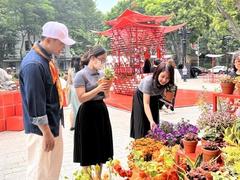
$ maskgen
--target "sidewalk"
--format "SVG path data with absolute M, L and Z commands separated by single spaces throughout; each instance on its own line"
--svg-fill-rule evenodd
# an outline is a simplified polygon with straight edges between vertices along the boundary
M 25 179 L 26 169 L 26 156 L 25 135 L 23 131 L 19 132 L 0 132 L 0 180 L 21 180 Z M 129 136 L 130 122 L 130 112 L 110 107 L 108 107 L 111 121 L 112 125 L 114 146 L 114 158 L 118 159 L 122 162 L 125 167 L 127 166 L 127 159 L 128 151 L 126 148 L 131 140 Z M 64 145 L 64 156 L 60 179 L 63 180 L 65 175 L 71 179 L 73 172 L 79 168 L 79 164 L 73 163 L 73 132 L 69 130 L 68 120 L 69 108 L 65 108 L 65 115 L 66 127 L 63 131 Z M 194 106 L 192 107 L 176 108 L 174 112 L 168 111 L 168 113 L 160 111 L 160 119 L 169 121 L 173 122 L 177 122 L 184 118 L 195 124 L 198 117 L 200 113 L 198 107 Z M 202 79 L 188 79 L 187 82 L 182 82 L 179 86 L 180 88 L 191 89 L 203 90 L 203 86 L 209 91 L 213 90 L 219 86 L 217 84 L 207 83 L 203 83 Z

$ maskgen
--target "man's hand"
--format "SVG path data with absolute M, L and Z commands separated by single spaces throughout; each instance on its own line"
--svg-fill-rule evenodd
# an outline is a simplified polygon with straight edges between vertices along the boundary
M 48 125 L 46 124 L 44 125 L 39 125 L 40 130 L 42 131 L 43 137 L 43 145 L 42 143 L 44 151 L 48 152 L 53 150 L 55 142 L 54 137 Z
M 43 135 L 43 147 L 44 151 L 48 152 L 53 150 L 55 143 L 54 137 L 51 132 L 52 131 L 45 133 Z

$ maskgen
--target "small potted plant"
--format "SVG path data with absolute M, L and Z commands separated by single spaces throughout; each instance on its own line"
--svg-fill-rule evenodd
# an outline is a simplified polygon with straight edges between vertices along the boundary
M 184 149 L 186 153 L 195 153 L 196 147 L 198 142 L 198 138 L 197 134 L 190 132 L 185 135 L 184 136 L 183 141 Z
M 220 150 L 218 146 L 218 143 L 210 141 L 209 141 L 205 143 L 206 144 L 202 146 L 203 159 L 206 163 L 206 161 L 210 161 L 211 159 L 215 158 L 220 155 L 221 151 L 220 153 Z
M 104 83 L 108 83 L 109 85 L 109 90 L 108 90 L 104 92 L 106 96 L 109 96 L 109 91 L 112 84 L 112 82 L 115 76 L 115 73 L 113 69 L 109 67 L 105 67 L 107 68 L 104 68 L 104 76 L 100 79 L 98 80 L 98 84 Z
M 164 91 L 164 96 L 165 100 L 166 100 L 170 102 L 172 102 L 173 99 L 175 95 L 177 90 L 177 86 L 175 85 L 169 85 L 168 87 L 167 85 L 165 92 Z
M 212 128 L 208 127 L 204 130 L 203 134 L 204 133 L 201 139 L 201 144 L 204 145 L 205 145 L 207 141 L 220 142 L 224 141 L 223 140 L 223 133 L 215 128 Z
M 229 75 L 223 75 L 219 78 L 222 91 L 222 93 L 227 94 L 232 94 L 234 90 L 234 78 L 233 78 Z
M 197 180 L 195 179 L 200 180 L 207 180 L 206 175 L 205 177 L 206 172 L 200 167 L 197 167 L 197 168 L 190 170 L 187 174 L 188 179 L 191 180 Z

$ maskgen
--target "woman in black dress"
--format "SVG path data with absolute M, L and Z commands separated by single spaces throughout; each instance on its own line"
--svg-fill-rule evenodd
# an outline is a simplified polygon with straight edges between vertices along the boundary
M 104 162 L 105 163 L 108 159 L 113 157 L 113 151 L 112 132 L 111 125 L 107 108 L 103 100 L 105 98 L 104 91 L 109 90 L 109 84 L 105 83 L 98 83 L 99 79 L 105 75 L 100 70 L 105 62 L 107 56 L 106 51 L 103 47 L 99 46 L 94 46 L 90 51 L 85 54 L 81 60 L 82 65 L 86 65 L 83 69 L 78 72 L 75 77 L 74 84 L 79 101 L 81 102 L 76 119 L 75 131 L 74 136 L 74 162 L 79 162 L 82 167 L 86 170 L 88 166 L 97 164 L 101 166 Z M 101 170 L 98 175 L 100 179 L 101 176 Z
M 133 101 L 131 117 L 131 122 L 130 137 L 137 139 L 137 138 L 141 138 L 147 135 L 148 131 L 156 126 L 159 122 L 159 98 L 162 97 L 167 86 L 174 85 L 174 69 L 172 65 L 164 63 L 161 63 L 157 68 L 153 75 L 146 76 L 141 82 L 136 91 L 133 97 Z

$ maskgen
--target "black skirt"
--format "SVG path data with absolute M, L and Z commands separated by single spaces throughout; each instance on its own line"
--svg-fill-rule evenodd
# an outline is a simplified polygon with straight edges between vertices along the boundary
M 76 122 L 74 137 L 74 162 L 79 162 L 81 166 L 86 166 L 100 164 L 104 163 L 109 160 L 109 158 L 113 159 L 113 149 L 112 132 L 111 125 L 107 108 L 105 104 L 102 100 L 97 101 L 90 101 L 83 103 L 80 107 L 77 115 Z
M 137 89 L 133 97 L 132 110 L 131 114 L 130 127 L 130 137 L 137 139 L 140 138 L 145 137 L 150 129 L 150 123 L 146 115 L 144 110 L 143 99 L 143 93 L 139 90 Z M 159 124 L 159 98 L 162 96 L 151 96 L 150 99 L 150 107 L 154 122 L 157 124 Z

